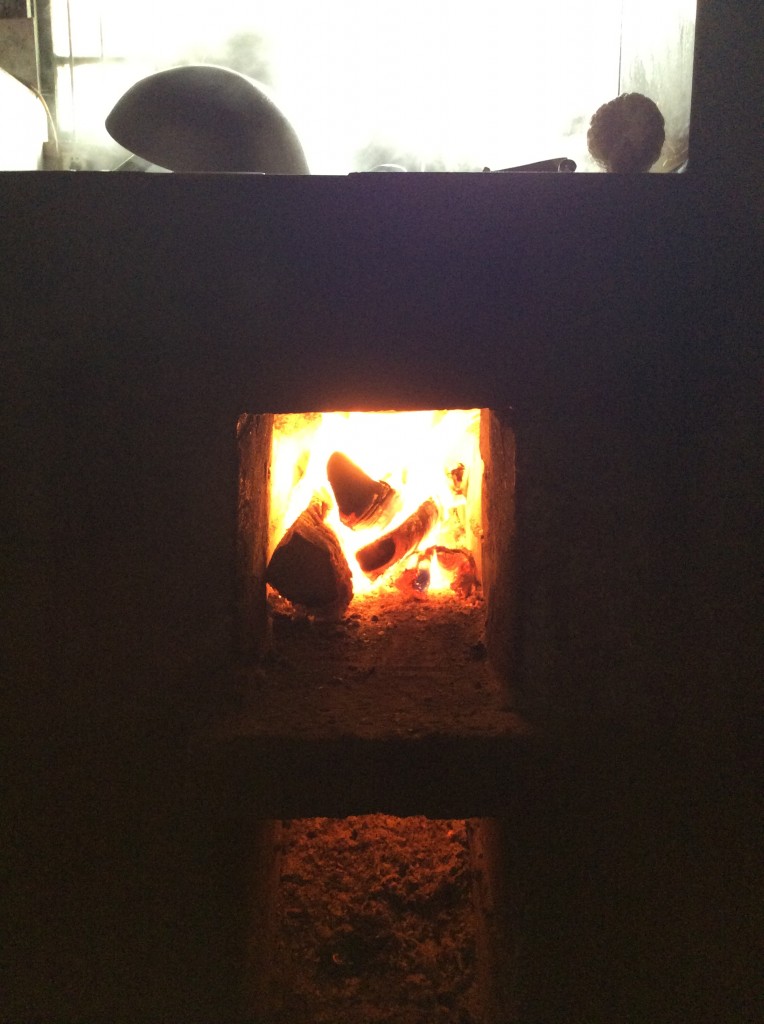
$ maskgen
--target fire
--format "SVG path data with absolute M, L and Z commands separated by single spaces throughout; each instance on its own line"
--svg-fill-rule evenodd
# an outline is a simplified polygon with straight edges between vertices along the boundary
M 481 530 L 480 498 L 483 468 L 479 447 L 480 409 L 374 413 L 342 412 L 276 416 L 274 428 L 271 468 L 269 558 L 287 533 L 308 508 L 312 510 L 313 522 L 322 517 L 333 548 L 335 536 L 352 574 L 352 591 L 355 596 L 398 584 L 400 590 L 410 585 L 412 596 L 459 590 L 468 568 L 476 584 Z

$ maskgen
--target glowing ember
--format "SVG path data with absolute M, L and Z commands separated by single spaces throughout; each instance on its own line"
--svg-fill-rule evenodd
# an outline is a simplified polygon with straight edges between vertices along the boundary
M 481 527 L 480 496 L 483 470 L 479 449 L 479 409 L 383 413 L 322 413 L 276 417 L 272 451 L 269 556 L 301 514 L 316 501 L 329 508 L 323 521 L 336 535 L 352 572 L 353 592 L 357 595 L 394 584 L 398 578 L 407 577 L 402 591 L 423 596 L 452 591 L 466 597 L 477 584 Z M 465 573 L 472 579 L 468 587 L 463 586 Z

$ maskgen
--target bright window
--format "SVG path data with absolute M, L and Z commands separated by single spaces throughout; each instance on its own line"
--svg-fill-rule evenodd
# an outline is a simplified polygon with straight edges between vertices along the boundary
M 549 0 L 536 4 L 497 0 L 327 0 L 232 0 L 207 9 L 176 0 L 52 0 L 52 34 L 57 73 L 57 118 L 61 132 L 87 160 L 99 159 L 109 167 L 119 162 L 121 151 L 109 140 L 102 123 L 115 101 L 134 81 L 155 70 L 190 63 L 222 64 L 264 82 L 297 131 L 313 173 L 345 174 L 391 161 L 412 170 L 480 170 L 485 166 L 497 169 L 558 156 L 573 158 L 581 170 L 594 169 L 585 144 L 590 117 L 600 105 L 624 91 L 643 91 L 658 103 L 666 118 L 667 144 L 656 170 L 668 170 L 686 157 L 694 30 L 694 0 Z

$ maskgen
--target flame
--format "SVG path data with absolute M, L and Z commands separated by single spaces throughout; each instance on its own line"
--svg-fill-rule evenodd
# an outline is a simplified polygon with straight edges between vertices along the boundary
M 436 545 L 453 548 L 465 548 L 477 556 L 480 536 L 480 496 L 483 468 L 479 448 L 480 409 L 374 413 L 346 412 L 283 415 L 275 417 L 270 480 L 271 485 L 269 555 L 291 524 L 316 495 L 330 507 L 325 521 L 338 536 L 352 573 L 354 594 L 364 594 L 389 584 L 403 567 L 402 563 L 388 570 L 375 582 L 368 580 L 355 559 L 356 551 L 392 531 L 429 498 L 438 506 L 439 520 L 422 541 L 421 550 Z M 372 479 L 384 481 L 398 492 L 402 500 L 400 509 L 385 526 L 351 530 L 340 521 L 338 506 L 327 477 L 327 463 L 333 452 L 342 452 Z M 433 556 L 431 560 L 429 592 L 448 591 L 452 579 Z
M 430 579 L 429 592 L 442 592 L 450 591 L 453 578 L 451 574 L 443 568 L 436 552 L 434 552 L 430 564 Z

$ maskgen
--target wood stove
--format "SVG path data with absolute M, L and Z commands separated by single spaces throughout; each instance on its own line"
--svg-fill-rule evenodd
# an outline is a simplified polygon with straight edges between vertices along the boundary
M 247 720 L 251 735 L 290 737 L 313 742 L 422 743 L 436 735 L 480 742 L 526 731 L 512 703 L 510 680 L 515 611 L 514 442 L 508 419 L 486 409 L 463 414 L 449 430 L 448 414 L 397 413 L 408 460 L 416 439 L 411 433 L 436 420 L 435 439 L 445 436 L 447 447 L 430 483 L 426 471 L 437 456 L 425 449 L 418 465 L 402 471 L 412 479 L 398 489 L 413 496 L 371 546 L 366 540 L 374 531 L 338 529 L 359 552 L 377 551 L 416 518 L 421 495 L 444 493 L 437 516 L 452 543 L 463 542 L 469 547 L 450 548 L 437 544 L 437 525 L 430 524 L 397 551 L 386 573 L 356 571 L 355 586 L 377 587 L 325 615 L 323 607 L 292 606 L 267 580 L 284 548 L 283 536 L 297 512 L 273 520 L 273 482 L 279 474 L 271 455 L 285 448 L 274 443 L 272 416 L 243 416 L 238 425 L 240 456 L 239 515 L 239 644 L 244 664 L 236 677 L 241 699 L 248 705 Z M 302 477 L 308 456 L 323 469 L 327 454 L 310 454 L 322 417 L 317 413 L 302 445 L 291 427 L 291 458 L 281 475 Z M 364 415 L 372 420 L 370 437 L 384 429 L 391 436 L 396 413 L 342 416 L 338 443 L 347 443 L 361 431 Z M 294 553 L 295 570 L 278 586 L 289 595 L 310 571 L 313 552 L 301 544 Z M 431 579 L 441 552 L 443 591 L 436 591 Z M 294 510 L 299 511 L 321 485 L 305 486 Z M 466 767 L 464 750 L 453 761 Z M 294 781 L 299 790 L 310 784 L 308 780 Z M 381 458 L 395 461 L 382 446 Z
M 745 792 L 745 754 L 758 749 L 749 710 L 760 685 L 758 608 L 752 600 L 760 489 L 751 443 L 761 405 L 751 341 L 759 327 L 754 201 L 759 183 L 756 39 L 747 14 L 710 1 L 701 5 L 691 172 L 677 177 L 404 175 L 324 179 L 58 174 L 3 176 L 5 232 L 15 257 L 2 266 L 8 300 L 0 311 L 11 371 L 3 375 L 4 461 L 12 522 L 4 537 L 14 595 L 5 621 L 19 741 L 11 765 L 20 829 L 14 867 L 15 962 L 2 1009 L 13 1019 L 230 1019 L 242 1009 L 242 978 L 256 961 L 259 925 L 271 904 L 256 897 L 274 862 L 276 821 L 379 813 L 494 822 L 505 890 L 499 904 L 519 911 L 516 971 L 506 969 L 524 1021 L 751 1019 L 760 985 L 749 886 L 756 816 Z M 436 734 L 417 743 L 335 742 L 238 742 L 229 728 L 218 745 L 209 729 L 188 758 L 188 720 L 202 704 L 218 713 L 244 652 L 238 537 L 239 467 L 234 425 L 242 414 L 359 409 L 486 408 L 513 429 L 516 557 L 512 697 L 535 725 L 532 739 L 472 740 L 474 777 L 454 760 L 450 739 Z
M 250 944 L 243 970 L 245 1011 L 261 1020 L 313 1019 L 313 1013 L 335 1020 L 391 1011 L 413 999 L 422 1020 L 431 1015 L 478 1022 L 506 1017 L 510 1010 L 500 978 L 507 978 L 509 929 L 497 908 L 498 862 L 492 817 L 506 806 L 510 764 L 532 738 L 512 691 L 516 601 L 514 496 L 515 448 L 510 415 L 486 409 L 276 416 L 249 412 L 238 419 L 239 481 L 237 524 L 238 654 L 220 684 L 210 722 L 197 741 L 208 796 L 223 817 L 247 806 L 246 820 L 261 820 L 260 855 L 252 865 L 257 942 Z M 304 581 L 323 574 L 324 562 L 309 545 L 318 521 L 334 547 L 339 533 L 361 553 L 351 588 L 362 592 L 325 606 Z M 382 524 L 344 531 L 338 517 L 351 498 L 328 479 L 338 463 L 399 513 L 382 511 Z M 294 516 L 318 494 L 339 505 L 333 528 L 314 518 L 295 543 Z M 345 449 L 369 467 L 377 439 L 379 468 L 403 460 L 386 482 L 375 483 L 346 458 Z M 295 994 L 299 954 L 314 962 L 300 1001 Z M 364 553 L 381 551 L 385 571 L 359 572 Z M 354 886 L 378 893 L 365 915 L 347 910 L 361 899 Z M 370 851 L 366 865 L 360 852 L 337 868 L 337 847 Z M 420 512 L 427 505 L 437 510 L 419 531 Z M 288 545 L 288 569 L 272 569 Z M 388 539 L 402 536 L 395 555 L 387 555 Z M 405 881 L 391 888 L 390 862 Z M 321 927 L 316 904 L 331 906 Z M 429 948 L 429 966 L 417 962 Z M 344 516 L 356 527 L 355 511 Z
M 233 831 L 239 882 L 224 914 L 228 936 L 236 935 L 233 973 L 236 1011 L 264 1021 L 282 1005 L 272 964 L 279 941 L 277 883 L 286 823 L 376 815 L 458 822 L 475 837 L 469 870 L 477 879 L 479 850 L 490 850 L 483 863 L 484 905 L 497 907 L 481 966 L 481 999 L 474 1020 L 512 1019 L 515 1009 L 514 918 L 526 881 L 507 891 L 514 872 L 514 839 L 506 824 L 529 797 L 522 781 L 535 764 L 537 730 L 575 721 L 596 692 L 598 713 L 606 716 L 634 675 L 630 632 L 646 575 L 659 570 L 657 551 L 649 552 L 642 579 L 626 577 L 651 515 L 645 499 L 624 506 L 619 443 L 633 436 L 632 378 L 619 377 L 606 339 L 617 328 L 622 349 L 642 344 L 642 334 L 620 324 L 599 290 L 610 286 L 607 253 L 578 247 L 577 233 L 609 219 L 594 191 L 544 182 L 519 188 L 545 198 L 541 207 L 498 206 L 498 179 L 459 176 L 431 178 L 422 206 L 424 182 L 398 188 L 392 175 L 379 185 L 360 178 L 345 181 L 340 219 L 319 200 L 328 182 L 310 181 L 321 225 L 306 239 L 293 203 L 306 195 L 292 180 L 279 183 L 294 243 L 272 289 L 296 280 L 300 301 L 290 312 L 292 336 L 279 324 L 277 343 L 258 375 L 237 384 L 227 396 L 226 444 L 236 456 L 235 490 L 229 489 L 231 535 L 235 536 L 236 646 L 212 678 L 210 712 L 193 743 L 192 801 L 221 836 Z M 332 616 L 287 612 L 268 603 L 269 564 L 291 520 L 273 530 L 268 499 L 274 424 L 288 414 L 479 408 L 482 484 L 481 600 L 469 609 L 382 595 L 366 614 L 351 603 Z M 511 300 L 490 268 L 520 237 L 531 244 L 532 264 L 518 265 Z M 632 183 L 648 207 L 680 217 L 667 194 L 680 195 L 681 181 L 664 181 L 661 196 L 649 181 Z M 466 208 L 488 201 L 503 229 L 475 237 Z M 573 323 L 578 337 L 590 330 L 599 362 L 592 370 L 568 343 Z M 650 282 L 635 245 L 630 293 L 649 303 Z M 451 245 L 466 232 L 472 236 L 471 260 L 450 268 Z M 258 222 L 255 227 L 276 265 L 284 238 Z M 625 517 L 634 531 L 615 547 L 602 540 Z M 446 290 L 432 268 L 434 252 L 453 289 L 469 289 L 469 302 Z M 348 252 L 367 245 L 370 231 L 380 249 L 374 262 Z M 341 272 L 327 243 L 340 229 L 344 253 Z M 536 244 L 538 215 L 556 224 L 554 234 Z M 260 297 L 259 321 L 267 332 L 273 294 Z M 395 225 L 382 215 L 395 189 Z M 580 263 L 589 263 L 588 289 L 580 289 Z M 621 689 L 603 693 L 602 679 L 616 677 Z M 389 306 L 390 287 L 405 298 L 402 307 Z M 651 217 L 631 228 L 649 238 Z M 406 279 L 417 262 L 421 269 L 415 288 Z M 595 506 L 593 480 L 607 479 Z M 399 265 L 395 245 L 408 253 Z

